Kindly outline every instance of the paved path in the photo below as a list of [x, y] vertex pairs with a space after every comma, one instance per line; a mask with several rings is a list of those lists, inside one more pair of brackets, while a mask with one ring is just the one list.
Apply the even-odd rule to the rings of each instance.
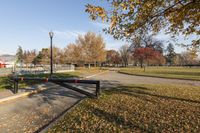
[[85, 96], [77, 92], [61, 87], [58, 86], [51, 89], [47, 90], [46, 90], [38, 94], [32, 96], [19, 99], [15, 101], [6, 102], [0, 104], [0, 133], [17, 133], [30, 132], [34, 132], [41, 128], [50, 121], [64, 111], [68, 109], [77, 102], [85, 97]]
[[[22, 98], [15, 101], [6, 102], [0, 104], [0, 133], [8, 133], [13, 132], [11, 133], [33, 132], [37, 131], [53, 119], [64, 111], [68, 109], [80, 100], [84, 98], [85, 96], [79, 93], [59, 86], [54, 87], [29, 97]], [[94, 76], [96, 77], [89, 77], [93, 79], [98, 79], [102, 80], [102, 86], [105, 88], [111, 87], [120, 84], [155, 84], [153, 83], [159, 84], [163, 83], [182, 84], [200, 86], [200, 81], [189, 81], [183, 80], [165, 79], [146, 77], [133, 76], [129, 75], [122, 74], [112, 71], [99, 75]], [[88, 87], [85, 86], [84, 89]]]
[[101, 80], [105, 88], [106, 87], [111, 86], [115, 85], [114, 86], [122, 84], [180, 84], [187, 85], [200, 86], [200, 81], [183, 80], [173, 79], [156, 78], [152, 77], [137, 76], [124, 74], [119, 73], [115, 71], [110, 71], [106, 73], [101, 75], [96, 75], [98, 76], [93, 77], [93, 79]]

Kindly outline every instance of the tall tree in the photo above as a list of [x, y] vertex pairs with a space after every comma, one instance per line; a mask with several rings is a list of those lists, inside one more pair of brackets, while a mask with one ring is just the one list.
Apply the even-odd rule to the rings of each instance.
[[27, 66], [29, 64], [33, 64], [32, 63], [34, 59], [37, 55], [36, 50], [26, 50], [25, 52], [24, 50], [23, 57], [24, 62]]
[[86, 12], [90, 13], [90, 18], [94, 20], [100, 18], [104, 21], [110, 23], [110, 27], [104, 30], [108, 33], [112, 34], [116, 38], [125, 38], [127, 39], [132, 38], [133, 35], [140, 34], [148, 33], [149, 31], [154, 33], [158, 33], [161, 29], [165, 29], [167, 33], [171, 33], [173, 36], [181, 33], [186, 36], [193, 34], [193, 35], [197, 35], [197, 39], [193, 40], [193, 45], [200, 45], [200, 37], [199, 39], [200, 31], [199, 27], [200, 23], [200, 1], [198, 0], [108, 0], [109, 6], [104, 7], [92, 5], [90, 4], [86, 5]]
[[41, 52], [39, 52], [39, 54], [33, 59], [32, 64], [34, 64], [35, 67], [37, 64], [41, 64], [43, 56]]
[[122, 45], [119, 50], [122, 61], [125, 67], [128, 66], [129, 62], [130, 54], [130, 46], [126, 44], [124, 45]]
[[17, 57], [16, 61], [17, 63], [21, 62], [22, 64], [23, 60], [23, 50], [21, 46], [18, 46], [17, 52], [16, 55], [16, 59]]
[[49, 64], [50, 64], [50, 52], [48, 48], [41, 48], [43, 49], [39, 52], [42, 56], [41, 64], [46, 64], [44, 65]]
[[76, 44], [81, 46], [82, 47], [84, 60], [88, 63], [91, 64], [91, 63], [96, 65], [97, 62], [100, 62], [98, 63], [105, 61], [106, 55], [105, 47], [105, 43], [101, 35], [96, 35], [95, 33], [89, 32], [87, 33], [83, 36], [79, 35], [78, 39], [76, 40]]
[[176, 54], [176, 55], [173, 60], [174, 65], [179, 66], [183, 66], [184, 64], [184, 59], [182, 55], [183, 54]]
[[[147, 47], [143, 47], [141, 48], [137, 48], [133, 51], [133, 55], [135, 59], [139, 61], [141, 68], [145, 65], [144, 64], [145, 62], [148, 66], [150, 60], [153, 61], [153, 59], [155, 63], [156, 59], [158, 62], [158, 60], [160, 61], [162, 56], [160, 52], [153, 49], [154, 48]], [[158, 65], [160, 63], [159, 61]]]
[[[62, 54], [62, 50], [59, 48], [54, 46], [53, 49], [53, 63], [56, 64], [60, 64], [61, 60], [60, 58]], [[50, 49], [48, 49], [49, 53], [50, 56]]]
[[119, 52], [115, 50], [108, 50], [106, 53], [106, 63], [110, 65], [108, 66], [113, 65], [119, 65], [121, 62], [121, 58]]
[[166, 50], [167, 53], [166, 58], [167, 56], [167, 61], [170, 65], [170, 67], [173, 63], [174, 58], [176, 55], [175, 50], [174, 52], [174, 47], [172, 43], [169, 43]]
[[68, 63], [77, 64], [82, 65], [82, 64], [84, 61], [83, 54], [84, 56], [83, 51], [81, 45], [76, 44], [72, 43], [70, 44], [68, 44], [64, 50], [64, 52], [65, 62]]
[[200, 62], [197, 60], [197, 57], [194, 58], [193, 53], [192, 55], [191, 51], [184, 51], [186, 52], [182, 52], [180, 55], [182, 60], [181, 61], [182, 64], [187, 66], [191, 66], [190, 67], [194, 65], [196, 65]]

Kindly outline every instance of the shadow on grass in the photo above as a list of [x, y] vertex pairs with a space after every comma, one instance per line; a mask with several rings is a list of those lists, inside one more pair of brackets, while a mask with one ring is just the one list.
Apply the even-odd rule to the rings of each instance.
[[[123, 117], [116, 114], [112, 113], [106, 111], [90, 105], [88, 104], [85, 105], [86, 109], [91, 110], [93, 111], [91, 113], [98, 117], [107, 121], [111, 123], [117, 125], [115, 126], [122, 127], [124, 129], [139, 130], [141, 131], [139, 132], [149, 132], [151, 131], [150, 127], [148, 130], [139, 125], [128, 120], [124, 120], [126, 119], [124, 118]], [[95, 129], [96, 131], [99, 129]]]
[[150, 101], [152, 100], [150, 100], [145, 96], [149, 96], [163, 99], [170, 100], [175, 100], [185, 102], [196, 103], [200, 104], [200, 101], [193, 100], [191, 99], [181, 98], [169, 96], [167, 96], [156, 94], [151, 92], [151, 90], [146, 87], [136, 86], [118, 86], [120, 87], [109, 89], [111, 90], [106, 90], [105, 93], [108, 94], [123, 94], [136, 97], [141, 99], [143, 100]]
[[[37, 95], [32, 95], [28, 97], [31, 98], [39, 98], [43, 101], [39, 103], [43, 104], [44, 103], [42, 102], [47, 103], [53, 106], [54, 103], [55, 105], [54, 101], [64, 99], [62, 98], [67, 98], [67, 97], [75, 99], [81, 99], [85, 97], [85, 95], [81, 95], [81, 94], [74, 91], [72, 91], [68, 89], [63, 88], [59, 86], [59, 88], [56, 87], [49, 89], [43, 91]], [[39, 104], [38, 106], [40, 106]]]

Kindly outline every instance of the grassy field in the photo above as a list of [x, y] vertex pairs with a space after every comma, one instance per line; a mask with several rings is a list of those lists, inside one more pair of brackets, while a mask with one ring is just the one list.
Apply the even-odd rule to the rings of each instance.
[[127, 74], [138, 75], [145, 76], [160, 77], [165, 78], [182, 79], [187, 79], [196, 80], [200, 80], [200, 68], [177, 67], [147, 67], [145, 73], [143, 67], [142, 69], [138, 67], [135, 67], [131, 68], [121, 68], [119, 72], [125, 73]]
[[58, 123], [47, 132], [51, 133], [54, 132], [54, 133], [67, 131], [72, 132], [72, 131], [79, 132], [200, 132], [200, 88], [191, 86], [169, 85], [131, 85], [129, 86], [122, 86], [115, 88], [103, 92], [102, 96], [98, 99], [87, 99], [83, 101], [77, 106], [69, 113]]
[[[90, 75], [98, 73], [105, 71], [98, 68], [92, 68], [90, 69], [81, 69], [70, 72], [62, 73], [55, 73], [54, 76], [57, 77], [63, 78], [76, 77], [84, 77], [86, 75]], [[12, 87], [12, 83], [11, 83], [7, 80], [10, 79], [6, 76], [2, 76], [4, 77], [0, 77], [0, 91], [4, 90], [5, 89], [11, 89]], [[24, 88], [28, 86], [40, 83], [42, 82], [36, 81], [30, 81], [26, 82], [20, 83], [20, 88]], [[31, 74], [27, 75], [21, 75], [24, 77], [49, 77], [49, 74], [39, 74], [33, 75], [35, 74]]]

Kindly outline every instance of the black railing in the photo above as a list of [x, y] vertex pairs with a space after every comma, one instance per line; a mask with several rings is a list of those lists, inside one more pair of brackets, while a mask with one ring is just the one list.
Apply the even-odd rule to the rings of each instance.
[[87, 80], [77, 79], [61, 78], [44, 78], [34, 77], [36, 78], [30, 77], [11, 77], [12, 81], [13, 79], [14, 87], [14, 93], [18, 93], [19, 86], [19, 82], [33, 81], [50, 82], [57, 84], [63, 87], [67, 87], [66, 88], [74, 90], [91, 97], [94, 97], [94, 94], [93, 94], [89, 92], [78, 88], [70, 85], [70, 83], [74, 83], [89, 84], [94, 84], [96, 85], [95, 89], [96, 88], [95, 92], [95, 97], [97, 97], [100, 95], [101, 91], [100, 85], [100, 81], [98, 80]]

